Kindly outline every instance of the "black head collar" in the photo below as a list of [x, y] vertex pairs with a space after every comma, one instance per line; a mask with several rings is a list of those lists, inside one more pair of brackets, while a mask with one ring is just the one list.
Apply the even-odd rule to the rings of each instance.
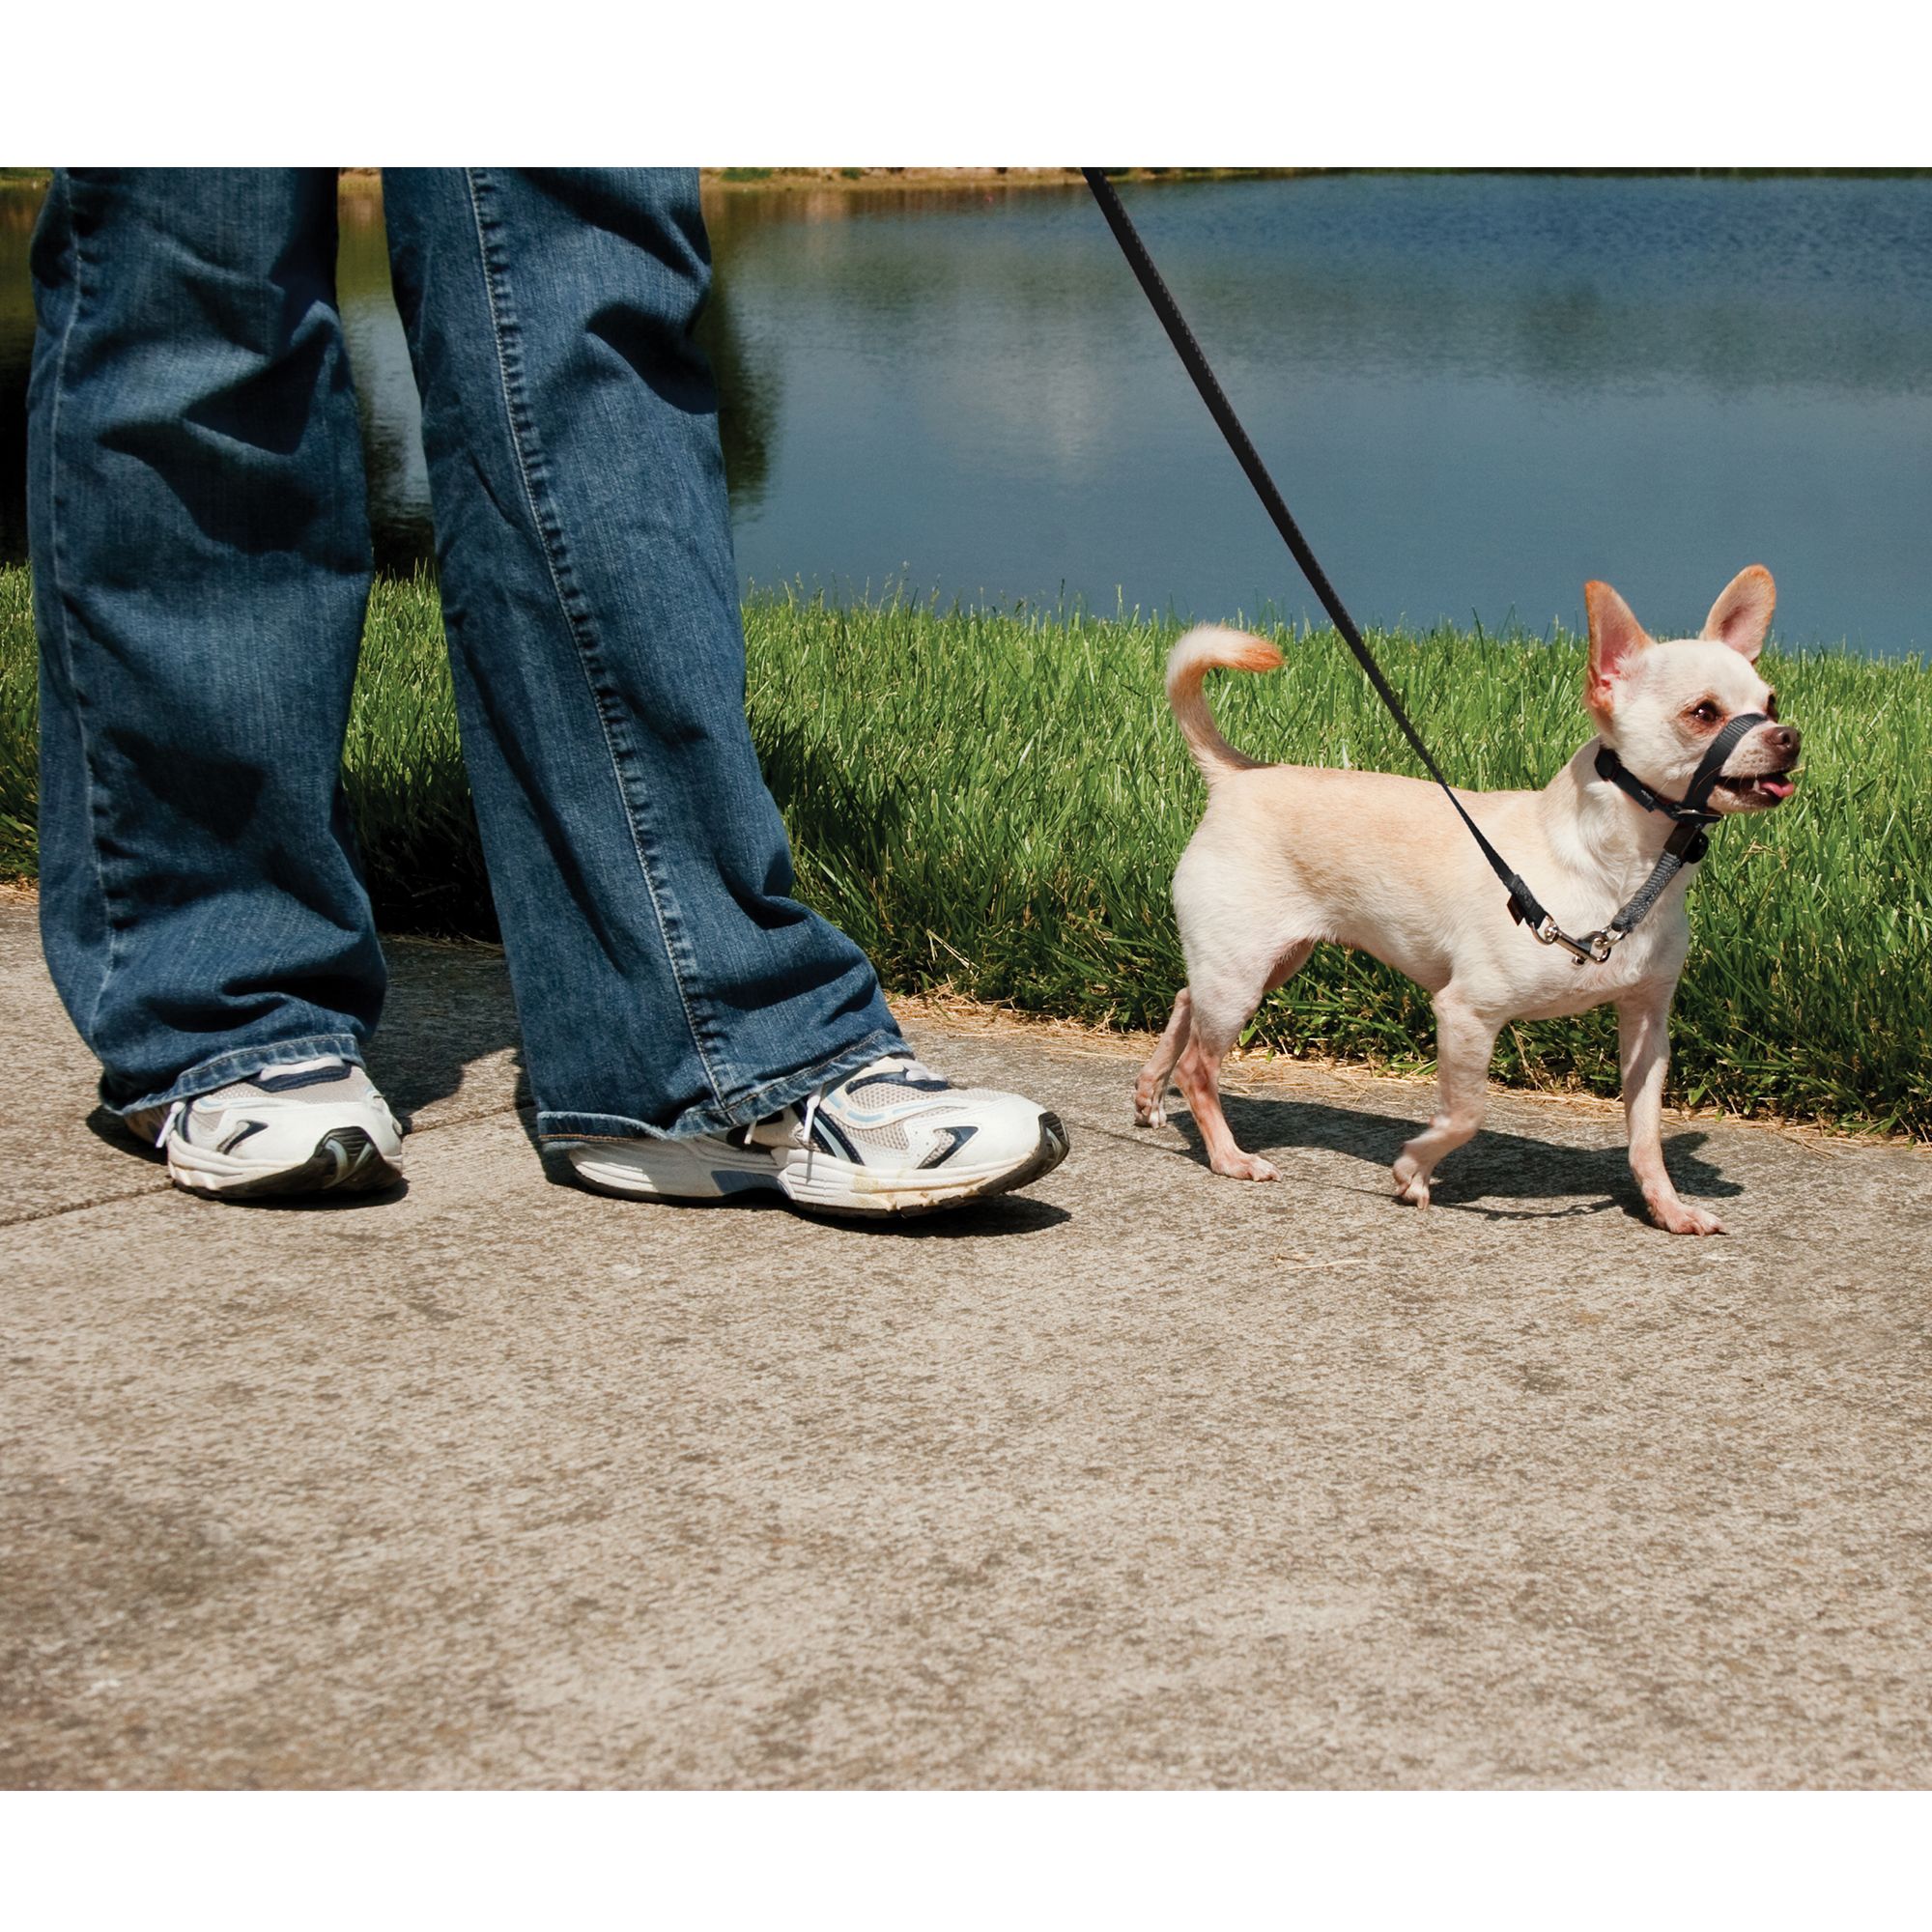
[[1707, 749], [1681, 802], [1663, 798], [1629, 772], [1611, 747], [1601, 746], [1594, 764], [1599, 777], [1618, 786], [1646, 810], [1662, 813], [1676, 822], [1648, 878], [1606, 926], [1577, 939], [1563, 933], [1547, 912], [1532, 930], [1542, 943], [1564, 946], [1578, 965], [1606, 962], [1615, 947], [1642, 922], [1676, 873], [1685, 866], [1698, 863], [1709, 849], [1706, 829], [1720, 816], [1709, 809], [1708, 800], [1733, 749], [1747, 732], [1771, 721], [1765, 714], [1743, 713], [1728, 720]]
[[1739, 713], [1727, 720], [1709, 745], [1692, 777], [1683, 801], [1673, 801], [1662, 796], [1631, 773], [1608, 744], [1600, 747], [1594, 765], [1599, 777], [1615, 784], [1648, 811], [1660, 812], [1677, 822], [1667, 845], [1686, 864], [1696, 864], [1708, 848], [1703, 828], [1718, 821], [1719, 814], [1710, 810], [1707, 802], [1732, 752], [1743, 738], [1757, 727], [1773, 721], [1764, 713]]

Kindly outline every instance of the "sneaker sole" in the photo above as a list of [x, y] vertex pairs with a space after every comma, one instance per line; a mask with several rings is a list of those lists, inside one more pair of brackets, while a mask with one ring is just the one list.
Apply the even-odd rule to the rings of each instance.
[[694, 1203], [715, 1202], [756, 1193], [774, 1193], [803, 1210], [849, 1218], [910, 1218], [999, 1196], [1030, 1184], [1057, 1167], [1067, 1155], [1069, 1140], [1057, 1115], [1042, 1112], [1036, 1150], [1019, 1163], [994, 1169], [954, 1173], [923, 1183], [903, 1173], [885, 1182], [876, 1172], [818, 1152], [780, 1169], [769, 1156], [750, 1150], [721, 1149], [698, 1154], [671, 1140], [644, 1140], [627, 1144], [625, 1161], [571, 1155], [574, 1178], [589, 1190], [616, 1196]]
[[209, 1150], [187, 1148], [171, 1138], [168, 1149], [168, 1172], [178, 1186], [205, 1197], [229, 1201], [332, 1193], [354, 1194], [378, 1191], [393, 1186], [403, 1178], [400, 1158], [384, 1154], [365, 1129], [340, 1126], [323, 1133], [308, 1159], [289, 1167], [267, 1169], [231, 1160]]

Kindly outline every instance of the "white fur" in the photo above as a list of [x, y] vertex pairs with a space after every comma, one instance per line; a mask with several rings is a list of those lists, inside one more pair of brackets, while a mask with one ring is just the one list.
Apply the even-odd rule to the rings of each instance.
[[[1191, 1107], [1215, 1172], [1252, 1179], [1277, 1179], [1275, 1167], [1236, 1147], [1218, 1099], [1218, 1069], [1263, 998], [1297, 970], [1320, 940], [1356, 947], [1405, 973], [1431, 993], [1438, 1024], [1439, 1107], [1428, 1126], [1406, 1146], [1393, 1171], [1400, 1198], [1426, 1208], [1436, 1164], [1476, 1133], [1485, 1114], [1487, 1070], [1498, 1031], [1511, 1020], [1572, 1014], [1607, 1002], [1618, 1007], [1631, 1164], [1654, 1219], [1674, 1233], [1721, 1233], [1717, 1217], [1679, 1199], [1664, 1168], [1660, 1128], [1668, 1009], [1689, 944], [1684, 873], [1671, 883], [1641, 927], [1604, 963], [1579, 966], [1511, 921], [1501, 888], [1451, 807], [1433, 784], [1386, 774], [1256, 764], [1225, 744], [1200, 693], [1203, 677], [1217, 666], [1261, 670], [1280, 661], [1274, 646], [1233, 631], [1201, 628], [1180, 639], [1169, 658], [1169, 699], [1210, 790], [1208, 810], [1177, 870], [1173, 889], [1189, 980], [1136, 1087], [1136, 1119], [1158, 1125], [1171, 1074]], [[1585, 702], [1600, 729], [1542, 791], [1458, 795], [1570, 934], [1602, 928], [1649, 874], [1672, 825], [1595, 775], [1597, 746], [1609, 742], [1633, 773], [1665, 797], [1681, 797], [1712, 736], [1732, 714], [1772, 709], [1774, 696], [1754, 668], [1776, 600], [1770, 573], [1751, 566], [1715, 603], [1700, 639], [1653, 642], [1607, 584], [1586, 585], [1592, 638]], [[1725, 765], [1726, 780], [1779, 776], [1796, 760], [1798, 733], [1776, 724], [1747, 733]], [[1717, 791], [1713, 809], [1743, 812], [1779, 802], [1770, 790]]]

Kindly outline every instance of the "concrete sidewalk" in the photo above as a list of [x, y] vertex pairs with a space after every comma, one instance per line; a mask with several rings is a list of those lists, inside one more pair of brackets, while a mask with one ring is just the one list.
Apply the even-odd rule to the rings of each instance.
[[1679, 1182], [1730, 1219], [1729, 1240], [1673, 1239], [1637, 1221], [1613, 1111], [1505, 1095], [1426, 1216], [1390, 1199], [1385, 1167], [1428, 1099], [1417, 1086], [1291, 1071], [1230, 1106], [1236, 1132], [1284, 1167], [1278, 1187], [1208, 1175], [1186, 1124], [1149, 1134], [1129, 1124], [1132, 1048], [1079, 1048], [1042, 1031], [914, 1030], [936, 1065], [1039, 1095], [1070, 1124], [1073, 1157], [1030, 1195], [895, 1233], [810, 1223], [775, 1208], [661, 1209], [546, 1183], [516, 1110], [515, 1031], [498, 961], [489, 952], [403, 944], [377, 1073], [416, 1122], [406, 1195], [311, 1211], [216, 1207], [182, 1195], [90, 1114], [92, 1070], [45, 984], [25, 908], [0, 908], [0, 1014], [16, 1081], [1, 1127], [7, 1241], [0, 1452], [0, 1781], [10, 1785], [1904, 1785], [1932, 1778], [1932, 1165], [1919, 1153], [1679, 1122], [1668, 1136]]

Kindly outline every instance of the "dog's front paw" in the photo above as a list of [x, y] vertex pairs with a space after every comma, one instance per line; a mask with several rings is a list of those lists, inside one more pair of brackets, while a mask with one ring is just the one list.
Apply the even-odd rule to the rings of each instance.
[[1164, 1094], [1148, 1097], [1137, 1090], [1134, 1098], [1134, 1117], [1136, 1124], [1144, 1127], [1158, 1128], [1166, 1125], [1168, 1118], [1164, 1102]]
[[1237, 1151], [1228, 1155], [1216, 1157], [1211, 1163], [1213, 1171], [1224, 1176], [1257, 1181], [1278, 1181], [1281, 1178], [1279, 1171], [1266, 1159]]
[[1728, 1232], [1723, 1222], [1716, 1215], [1705, 1209], [1686, 1203], [1673, 1195], [1669, 1197], [1645, 1197], [1652, 1218], [1661, 1227], [1673, 1234], [1696, 1236], [1721, 1235]]
[[1405, 1156], [1396, 1163], [1393, 1169], [1397, 1200], [1426, 1209], [1431, 1202], [1430, 1178], [1411, 1157]]

